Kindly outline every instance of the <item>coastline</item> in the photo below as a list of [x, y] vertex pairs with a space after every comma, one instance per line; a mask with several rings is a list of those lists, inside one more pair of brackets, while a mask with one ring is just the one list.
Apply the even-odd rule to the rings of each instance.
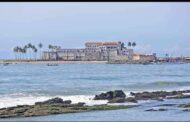
[[[114, 91], [110, 91], [95, 95], [93, 99], [96, 100], [107, 100], [109, 101], [105, 104], [96, 105], [90, 106], [85, 104], [87, 103], [83, 102], [73, 103], [72, 102], [71, 100], [63, 100], [62, 98], [56, 97], [43, 101], [35, 102], [35, 104], [31, 105], [19, 105], [11, 107], [0, 108], [0, 119], [5, 118], [19, 118], [43, 116], [53, 115], [58, 114], [75, 113], [90, 112], [95, 111], [116, 110], [123, 109], [127, 109], [135, 107], [139, 107], [143, 106], [146, 107], [142, 110], [145, 112], [160, 112], [173, 110], [173, 108], [178, 108], [179, 111], [184, 112], [189, 112], [190, 110], [190, 104], [186, 102], [175, 103], [177, 102], [164, 103], [164, 101], [175, 99], [176, 100], [180, 100], [187, 99], [187, 101], [190, 97], [189, 92], [190, 94], [190, 90], [170, 91], [172, 92], [162, 91], [158, 91], [150, 92], [146, 91], [142, 92], [130, 92], [131, 96], [129, 97], [128, 98], [122, 90], [116, 90]], [[159, 102], [158, 103], [157, 105], [149, 106], [144, 105], [139, 102], [143, 100], [146, 101], [148, 100], [150, 103], [150, 100], [155, 101]], [[125, 105], [122, 103], [135, 103], [132, 105]], [[166, 107], [170, 107], [171, 108], [166, 108]]]
[[0, 60], [0, 64], [8, 63], [11, 64], [105, 64], [108, 62], [106, 61], [19, 61], [11, 60], [13, 61], [9, 60]]

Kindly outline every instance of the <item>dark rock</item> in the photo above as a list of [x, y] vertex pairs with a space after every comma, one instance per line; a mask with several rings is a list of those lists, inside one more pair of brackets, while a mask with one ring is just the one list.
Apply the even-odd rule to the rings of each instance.
[[130, 102], [137, 103], [138, 102], [135, 98], [131, 97], [129, 97], [125, 99], [126, 102]]
[[125, 98], [126, 97], [125, 93], [121, 90], [115, 90], [113, 93], [113, 98], [119, 98], [117, 97], [121, 98]]
[[178, 107], [185, 108], [189, 108], [190, 107], [190, 103], [182, 103], [184, 104], [179, 104]]
[[180, 94], [182, 95], [171, 96], [165, 97], [168, 99], [183, 99], [190, 98], [190, 95], [186, 95]]
[[98, 94], [100, 95], [95, 95], [94, 100], [110, 100], [116, 98], [125, 98], [126, 97], [125, 93], [121, 90], [114, 90], [116, 91], [111, 91], [104, 93]]
[[182, 111], [186, 112], [190, 112], [190, 109], [185, 109]]
[[160, 108], [158, 109], [149, 109], [144, 111], [166, 111], [168, 109]]
[[136, 100], [143, 100], [156, 99], [160, 100], [166, 98], [170, 99], [171, 97], [171, 99], [184, 98], [190, 98], [190, 95], [183, 95], [183, 93], [190, 93], [190, 90], [184, 90], [182, 91], [170, 91], [172, 92], [163, 91], [147, 92], [141, 92], [141, 93], [139, 92], [135, 93], [131, 92], [130, 94], [135, 97]]
[[108, 104], [109, 103], [124, 103], [125, 102], [125, 98], [116, 98], [109, 100]]
[[158, 106], [175, 106], [177, 104], [162, 104], [160, 105], [155, 105]]
[[39, 105], [48, 104], [71, 104], [71, 100], [69, 100], [63, 101], [63, 99], [56, 97], [58, 98], [53, 98], [43, 102], [36, 102], [35, 105]]
[[87, 103], [81, 102], [80, 102], [76, 104], [78, 105], [76, 106], [81, 107], [83, 106]]
[[152, 98], [151, 100], [163, 101], [165, 101], [163, 99], [159, 98]]
[[134, 96], [136, 95], [136, 93], [130, 92], [131, 95]]
[[67, 100], [63, 101], [63, 104], [71, 104], [73, 102], [70, 100]]

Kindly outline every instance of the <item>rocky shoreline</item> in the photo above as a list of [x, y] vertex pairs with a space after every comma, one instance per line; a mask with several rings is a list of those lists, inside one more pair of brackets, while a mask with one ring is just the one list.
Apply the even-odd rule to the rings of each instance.
[[33, 105], [20, 105], [12, 107], [5, 108], [1, 108], [0, 111], [0, 118], [5, 118], [22, 117], [26, 117], [41, 116], [57, 114], [70, 113], [87, 112], [92, 111], [105, 110], [109, 110], [126, 109], [137, 106], [139, 105], [106, 105], [108, 104], [100, 105], [88, 106], [81, 102], [74, 104], [70, 103], [73, 101], [67, 100], [63, 101], [63, 99], [59, 98], [53, 98], [43, 102], [37, 102]]
[[[71, 100], [64, 100], [60, 98], [53, 98], [46, 101], [38, 102], [37, 102], [33, 105], [20, 105], [12, 107], [5, 108], [1, 108], [0, 111], [0, 118], [22, 117], [26, 117], [41, 116], [56, 114], [72, 113], [85, 112], [103, 110], [109, 110], [126, 109], [134, 107], [138, 107], [140, 105], [110, 105], [110, 103], [123, 103], [127, 102], [134, 103], [138, 103], [139, 100], [154, 100], [163, 101], [166, 99], [185, 99], [190, 98], [190, 90], [174, 91], [166, 92], [168, 91], [141, 92], [136, 92], [138, 93], [131, 92], [129, 97], [126, 97], [125, 93], [121, 90], [117, 90], [113, 91], [110, 91], [96, 95], [93, 99], [96, 100], [108, 100], [108, 104], [89, 106], [82, 102], [77, 103], [73, 104]], [[166, 106], [175, 106], [179, 108], [183, 108], [182, 112], [183, 111], [190, 111], [190, 103], [172, 104], [165, 104], [157, 105], [161, 107]], [[159, 109], [151, 108], [144, 111], [165, 111], [168, 109], [162, 108], [157, 108]]]

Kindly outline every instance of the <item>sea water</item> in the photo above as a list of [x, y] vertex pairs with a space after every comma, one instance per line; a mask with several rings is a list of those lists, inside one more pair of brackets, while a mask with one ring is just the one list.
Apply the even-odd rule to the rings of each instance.
[[[164, 90], [170, 91], [173, 90], [181, 90], [190, 89], [190, 64], [156, 64], [150, 65], [128, 64], [59, 64], [59, 66], [48, 66], [45, 64], [11, 64], [7, 66], [0, 65], [0, 108], [26, 104], [31, 105], [38, 101], [42, 101], [56, 97], [60, 97], [64, 100], [72, 100], [72, 103], [84, 102], [88, 105], [105, 104], [106, 100], [95, 101], [93, 98], [96, 94], [112, 90], [122, 90], [129, 96], [130, 92]], [[144, 109], [152, 108], [157, 104], [190, 102], [189, 98], [181, 100], [165, 100], [164, 102], [152, 101], [140, 101], [138, 104], [142, 106], [123, 110], [99, 111], [93, 112], [77, 113], [54, 115], [39, 117], [18, 118], [4, 119], [0, 119], [0, 120], [14, 120], [23, 121], [29, 120], [33, 121], [42, 120], [83, 121], [118, 121], [129, 120], [134, 121], [159, 120], [184, 120], [190, 120], [190, 113], [184, 112], [178, 108], [173, 107], [172, 110], [157, 112], [148, 112]]]

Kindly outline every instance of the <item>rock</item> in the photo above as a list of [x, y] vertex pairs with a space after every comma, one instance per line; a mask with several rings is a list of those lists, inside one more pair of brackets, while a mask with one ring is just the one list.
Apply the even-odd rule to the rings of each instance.
[[121, 90], [115, 90], [113, 93], [113, 98], [119, 98], [117, 97], [121, 98], [125, 98], [126, 97], [125, 93]]
[[[0, 110], [0, 118], [4, 118], [19, 117], [25, 117], [42, 116], [55, 114], [68, 113], [85, 112], [91, 111], [102, 110], [109, 110], [126, 109], [131, 108], [137, 106], [125, 105], [100, 105], [88, 106], [84, 106], [85, 103], [80, 102], [76, 104], [61, 104], [58, 102], [54, 102], [52, 103], [56, 103], [56, 104], [46, 104], [24, 106], [19, 106], [11, 107], [11, 109], [5, 109], [7, 108], [1, 109]], [[46, 103], [48, 101], [43, 101]], [[51, 100], [53, 99], [49, 100], [49, 101], [53, 101]]]
[[71, 104], [73, 102], [70, 100], [67, 100], [63, 101], [63, 104]]
[[43, 102], [36, 102], [35, 105], [39, 105], [48, 104], [71, 104], [71, 100], [69, 100], [63, 101], [63, 99], [56, 97], [58, 98], [53, 98]]
[[126, 102], [130, 102], [137, 103], [138, 101], [133, 97], [129, 97], [125, 99]]
[[182, 103], [184, 104], [179, 104], [178, 107], [185, 108], [189, 108], [190, 107], [190, 103]]
[[160, 105], [155, 105], [158, 106], [175, 106], [177, 104], [162, 104]]
[[190, 112], [190, 109], [185, 109], [182, 111], [186, 112]]
[[163, 99], [159, 98], [152, 98], [151, 100], [163, 101], [165, 101]]
[[111, 91], [104, 93], [98, 94], [100, 95], [95, 95], [94, 100], [110, 100], [116, 98], [125, 98], [126, 97], [125, 93], [121, 90], [114, 90], [116, 91]]
[[76, 106], [81, 107], [83, 106], [87, 103], [81, 102], [80, 102], [76, 104], [78, 105]]
[[134, 96], [136, 95], [136, 93], [130, 92], [131, 95]]
[[168, 109], [160, 108], [158, 109], [149, 109], [144, 111], [166, 111]]
[[163, 101], [161, 100], [165, 98], [171, 99], [169, 98], [173, 99], [188, 98], [190, 98], [190, 95], [183, 95], [183, 93], [190, 93], [190, 90], [184, 90], [182, 91], [170, 91], [172, 92], [162, 91], [149, 92], [145, 91], [147, 92], [143, 92], [139, 93], [141, 92], [136, 93], [132, 92], [130, 94], [135, 97], [136, 100], [144, 100], [155, 99]]
[[109, 100], [108, 104], [109, 103], [124, 103], [125, 102], [125, 98], [116, 98]]
[[165, 97], [168, 99], [183, 99], [190, 98], [190, 95], [186, 95], [180, 94], [182, 95], [171, 96]]

